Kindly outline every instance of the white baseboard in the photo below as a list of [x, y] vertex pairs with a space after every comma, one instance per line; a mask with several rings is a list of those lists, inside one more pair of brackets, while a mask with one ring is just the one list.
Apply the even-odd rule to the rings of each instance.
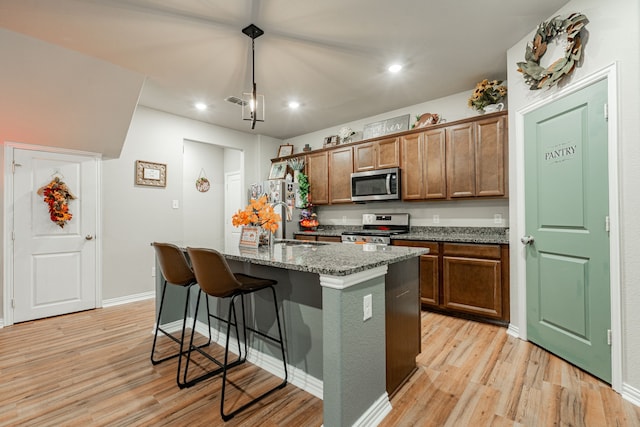
[[[302, 370], [287, 363], [288, 382], [296, 387], [305, 391], [320, 399], [323, 399], [323, 381], [308, 374]], [[247, 360], [253, 364], [280, 378], [284, 378], [284, 367], [282, 361], [272, 356], [259, 351], [250, 347], [248, 350]], [[211, 327], [212, 340], [223, 347], [226, 342], [226, 335]], [[207, 325], [200, 321], [196, 322], [196, 331], [203, 335], [207, 336]], [[230, 342], [230, 352], [237, 356], [238, 352], [237, 341], [232, 339]], [[193, 322], [192, 318], [187, 322]], [[167, 330], [164, 324], [163, 329]], [[180, 330], [181, 324], [177, 329]]]
[[3, 318], [0, 318], [0, 328], [1, 330], [4, 326], [4, 322]]
[[626, 400], [630, 402], [635, 405], [640, 407], [640, 390], [623, 382], [621, 396]]
[[114, 298], [106, 300], [103, 300], [102, 307], [108, 307], [120, 305], [133, 302], [155, 298], [155, 291], [152, 291], [143, 293], [130, 295], [127, 296]]
[[372, 406], [367, 409], [363, 415], [352, 425], [358, 427], [367, 427], [376, 426], [381, 423], [384, 418], [389, 414], [392, 408], [388, 395], [385, 391], [373, 404]]
[[512, 323], [510, 323], [507, 329], [507, 334], [516, 338], [520, 338], [519, 332], [519, 328]]

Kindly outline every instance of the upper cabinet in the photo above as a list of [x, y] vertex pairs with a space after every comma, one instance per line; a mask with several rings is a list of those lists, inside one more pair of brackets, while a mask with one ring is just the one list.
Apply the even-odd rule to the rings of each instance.
[[323, 151], [306, 155], [306, 172], [310, 186], [309, 189], [309, 201], [315, 205], [329, 204], [329, 184], [328, 151]]
[[400, 167], [402, 175], [402, 200], [449, 200], [461, 198], [495, 197], [508, 197], [507, 112], [499, 112], [448, 123], [439, 124], [418, 130], [410, 130], [394, 136], [347, 144], [311, 152], [306, 155], [306, 170], [309, 177], [311, 200], [316, 205], [327, 204], [350, 203], [351, 172]]
[[351, 203], [351, 174], [353, 171], [353, 164], [352, 147], [348, 146], [329, 151], [329, 199], [331, 204], [342, 203]]
[[445, 165], [446, 135], [445, 128], [440, 128], [417, 133], [406, 135], [401, 138], [401, 146], [402, 160], [401, 164], [402, 178], [402, 191], [404, 200], [443, 199], [447, 197], [446, 188], [446, 172]]
[[306, 157], [306, 172], [310, 186], [309, 190], [311, 203], [315, 205], [321, 205], [343, 203], [351, 203], [351, 190], [350, 185], [353, 168], [353, 162], [352, 147], [347, 146], [309, 154]]
[[447, 182], [447, 193], [449, 198], [470, 197], [500, 197], [506, 195], [506, 170], [505, 165], [507, 164], [506, 119], [504, 115], [478, 120], [453, 126], [447, 128], [446, 154]]
[[363, 171], [396, 167], [400, 167], [400, 138], [394, 137], [366, 143], [360, 144], [353, 146], [354, 167], [354, 171], [358, 172]]

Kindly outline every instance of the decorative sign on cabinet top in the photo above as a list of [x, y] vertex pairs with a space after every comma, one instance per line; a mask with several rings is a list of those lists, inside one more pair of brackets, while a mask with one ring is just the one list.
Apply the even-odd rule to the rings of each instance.
[[364, 126], [363, 133], [363, 139], [373, 138], [399, 132], [405, 131], [409, 129], [410, 114], [400, 116], [393, 118], [368, 124]]

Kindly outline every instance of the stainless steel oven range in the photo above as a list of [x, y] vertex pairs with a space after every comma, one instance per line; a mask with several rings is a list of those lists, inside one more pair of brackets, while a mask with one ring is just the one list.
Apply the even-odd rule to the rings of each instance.
[[363, 214], [362, 229], [353, 231], [347, 231], [343, 232], [341, 237], [342, 243], [361, 243], [390, 244], [392, 235], [408, 233], [410, 228], [409, 223], [409, 213], [394, 213], [392, 214]]

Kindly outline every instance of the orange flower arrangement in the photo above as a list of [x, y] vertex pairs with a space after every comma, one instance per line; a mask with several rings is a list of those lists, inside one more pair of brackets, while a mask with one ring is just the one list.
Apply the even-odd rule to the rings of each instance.
[[275, 212], [273, 208], [267, 201], [267, 196], [265, 195], [257, 199], [251, 199], [250, 203], [246, 206], [244, 210], [239, 210], [232, 216], [232, 223], [235, 227], [245, 225], [259, 226], [274, 233], [278, 228], [279, 221], [281, 220], [281, 216]]
[[62, 228], [63, 228], [66, 223], [71, 220], [73, 216], [69, 211], [68, 201], [76, 198], [70, 191], [66, 184], [57, 177], [55, 177], [50, 183], [40, 188], [37, 192], [39, 195], [44, 196], [44, 201], [48, 204], [49, 208], [50, 219]]

